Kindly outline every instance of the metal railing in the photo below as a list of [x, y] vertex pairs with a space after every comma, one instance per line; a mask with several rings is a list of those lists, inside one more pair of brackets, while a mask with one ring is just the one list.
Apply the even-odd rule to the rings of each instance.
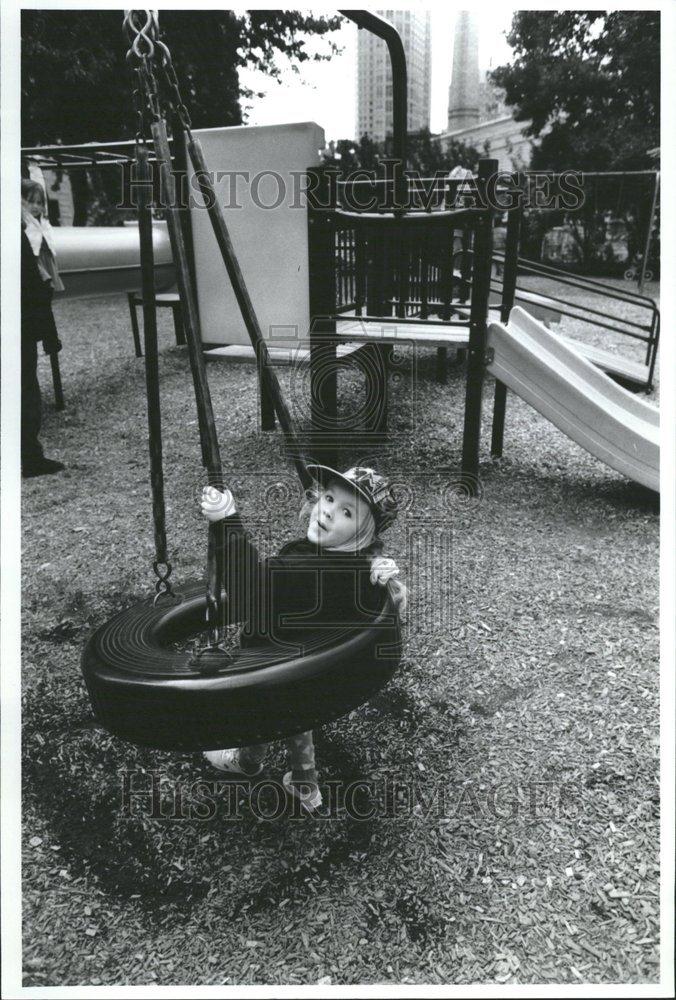
[[[470, 297], [473, 244], [472, 209], [456, 209], [404, 216], [405, 226], [398, 226], [395, 239], [387, 239], [389, 213], [358, 213], [335, 210], [335, 264], [336, 314], [352, 313], [357, 316], [399, 317], [423, 322], [433, 316], [452, 325], [466, 324], [467, 303]], [[619, 288], [548, 265], [518, 257], [511, 301], [528, 305], [533, 291], [518, 280], [530, 276], [543, 279], [556, 286], [540, 293], [540, 307], [645, 344], [646, 390], [652, 390], [659, 340], [660, 313], [654, 300], [629, 289]], [[497, 275], [491, 280], [491, 291], [501, 299], [488, 307], [493, 311], [502, 312], [510, 291]], [[566, 288], [575, 289], [598, 298], [598, 307], [576, 301], [562, 291]], [[629, 318], [619, 313], [613, 304], [622, 303], [645, 313], [645, 319]], [[504, 270], [505, 253], [495, 252], [492, 260]], [[461, 318], [453, 319], [461, 305], [465, 307]]]
[[[470, 289], [469, 270], [471, 263], [469, 258], [474, 238], [474, 210], [461, 209], [420, 216], [414, 214], [395, 219], [392, 215], [359, 215], [338, 210], [332, 213], [334, 224], [335, 310], [337, 314], [351, 313], [361, 317], [396, 317], [424, 321], [434, 315], [443, 321], [453, 324], [454, 305], [467, 304]], [[454, 266], [454, 259], [464, 253], [468, 273], [460, 273]]]
[[[528, 293], [533, 291], [519, 284], [519, 275], [545, 279], [549, 283], [580, 290], [586, 295], [598, 297], [598, 308], [577, 302], [554, 292], [549, 288], [543, 293], [540, 307], [601, 329], [605, 329], [645, 344], [646, 348], [644, 364], [647, 369], [645, 388], [649, 391], [653, 389], [654, 375], [659, 343], [660, 313], [655, 301], [649, 297], [625, 288], [617, 288], [607, 283], [575, 274], [556, 267], [519, 257], [516, 270], [517, 276], [514, 288], [514, 301], [529, 302]], [[646, 316], [643, 321], [628, 318], [613, 310], [612, 303], [623, 303], [643, 312]], [[505, 290], [504, 283], [493, 279], [492, 290], [504, 295]], [[493, 258], [496, 263], [504, 265], [506, 255], [494, 252]]]

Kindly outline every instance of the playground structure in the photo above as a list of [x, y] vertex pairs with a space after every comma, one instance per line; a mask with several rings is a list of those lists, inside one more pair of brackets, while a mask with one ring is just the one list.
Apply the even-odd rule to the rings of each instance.
[[[541, 374], [535, 356], [521, 378], [500, 379], [501, 355], [515, 335], [513, 326], [505, 327], [516, 304], [527, 309], [531, 324], [536, 316], [557, 322], [565, 314], [645, 343], [644, 363], [634, 362], [612, 352], [557, 336], [556, 340], [570, 357], [580, 358], [587, 367], [563, 366], [556, 374], [559, 401], [564, 409], [576, 393], [575, 379], [593, 363], [605, 389], [595, 379], [581, 389], [588, 394], [583, 410], [592, 425], [608, 424], [603, 410], [610, 398], [617, 417], [606, 446], [578, 432], [570, 436], [614, 468], [653, 489], [658, 489], [656, 438], [657, 410], [642, 402], [648, 421], [632, 429], [635, 462], [623, 460], [621, 439], [636, 400], [607, 376], [638, 390], [652, 387], [659, 332], [659, 313], [649, 298], [519, 258], [518, 250], [522, 208], [517, 206], [509, 210], [504, 253], [493, 253], [493, 211], [485, 188], [496, 171], [495, 161], [482, 160], [476, 185], [480, 207], [400, 212], [345, 211], [338, 198], [327, 202], [331, 188], [324, 172], [323, 205], [318, 198], [310, 208], [311, 274], [316, 275], [311, 335], [315, 342], [315, 425], [322, 428], [324, 445], [342, 440], [334, 346], [347, 339], [369, 344], [381, 359], [374, 393], [379, 404], [372, 430], [384, 432], [387, 418], [387, 351], [397, 344], [437, 347], [442, 375], [447, 348], [469, 351], [461, 474], [468, 490], [476, 489], [479, 466], [479, 431], [485, 374], [497, 376], [491, 453], [502, 455], [507, 385], [568, 432], [569, 425], [552, 405], [537, 406], [537, 393], [528, 392], [528, 377], [537, 381]], [[562, 293], [544, 296], [519, 285], [519, 274], [537, 274], [561, 285]], [[564, 296], [567, 286], [600, 296], [605, 309], [583, 309]], [[628, 320], [608, 310], [611, 303], [628, 303], [644, 312], [645, 321]], [[552, 335], [541, 324], [542, 369], [547, 368]], [[492, 337], [491, 312], [497, 312], [506, 332]], [[321, 174], [315, 186], [321, 189]]]
[[[273, 429], [276, 410], [263, 364], [311, 358], [313, 445], [318, 455], [330, 460], [333, 446], [359, 431], [354, 421], [339, 421], [337, 370], [348, 355], [367, 375], [366, 425], [361, 428], [369, 441], [387, 432], [388, 358], [393, 346], [404, 344], [437, 348], [439, 380], [444, 379], [448, 349], [468, 355], [467, 384], [462, 473], [468, 480], [478, 476], [477, 426], [485, 374], [492, 373], [487, 332], [493, 312], [507, 325], [513, 305], [551, 326], [566, 316], [646, 345], [642, 362], [577, 341], [562, 341], [626, 388], [652, 389], [659, 336], [659, 314], [653, 299], [519, 256], [523, 208], [520, 204], [506, 212], [504, 248], [493, 248], [495, 209], [455, 207], [462, 177], [446, 178], [430, 192], [418, 178], [412, 187], [402, 169], [406, 159], [405, 111], [406, 69], [400, 40], [390, 24], [364, 12], [349, 12], [350, 17], [387, 41], [394, 73], [394, 168], [389, 179], [337, 183], [330, 170], [316, 165], [324, 133], [311, 123], [269, 128], [208, 129], [197, 133], [209, 168], [229, 175], [229, 190], [216, 180], [214, 195], [233, 202], [232, 176], [267, 177], [254, 205], [249, 191], [243, 192], [244, 203], [228, 213], [230, 236], [267, 354], [250, 345], [250, 331], [239, 315], [235, 292], [221, 279], [217, 236], [202, 205], [178, 211], [201, 339], [210, 358], [257, 355], [260, 368], [262, 429]], [[141, 260], [135, 265], [138, 242], [129, 226], [112, 229], [88, 228], [56, 230], [67, 293], [77, 294], [141, 284]], [[132, 144], [110, 143], [73, 147], [44, 147], [23, 151], [26, 156], [49, 166], [82, 168], [131, 162]], [[165, 222], [153, 224], [154, 293], [163, 292], [175, 274]], [[195, 190], [195, 167], [189, 163], [181, 117], [174, 114], [167, 149], [176, 178], [186, 175]], [[507, 388], [497, 379], [491, 448], [493, 455], [502, 455]], [[275, 184], [282, 182], [282, 202], [298, 195], [296, 176], [306, 171], [309, 181], [307, 220], [298, 205], [276, 204]], [[495, 164], [488, 160], [481, 162], [476, 187], [481, 199]], [[548, 295], [537, 293], [523, 283], [532, 277], [548, 279]], [[575, 303], [576, 290], [598, 298], [598, 309]], [[628, 319], [613, 307], [630, 305], [642, 319]], [[358, 193], [360, 205], [375, 197], [378, 211], [355, 209]], [[149, 144], [147, 163], [161, 162]], [[516, 176], [511, 182], [523, 186], [529, 179]]]

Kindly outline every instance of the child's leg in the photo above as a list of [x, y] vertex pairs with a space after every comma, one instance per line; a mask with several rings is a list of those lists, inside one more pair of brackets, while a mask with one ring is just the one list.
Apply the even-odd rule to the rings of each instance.
[[294, 784], [316, 786], [318, 777], [315, 765], [315, 756], [312, 730], [288, 738], [285, 742], [290, 756], [291, 770], [291, 780]]

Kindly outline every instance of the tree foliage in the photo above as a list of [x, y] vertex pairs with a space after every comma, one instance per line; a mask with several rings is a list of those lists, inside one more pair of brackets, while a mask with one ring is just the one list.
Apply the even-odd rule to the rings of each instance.
[[601, 170], [650, 168], [654, 165], [646, 151], [659, 145], [660, 79], [660, 14], [656, 11], [516, 11], [507, 39], [514, 52], [514, 62], [498, 67], [492, 74], [492, 81], [505, 90], [507, 103], [515, 107], [517, 121], [531, 120], [527, 133], [541, 140], [535, 150], [532, 165], [537, 168]]
[[[127, 43], [122, 34], [122, 10], [23, 10], [22, 15], [22, 141], [24, 145], [101, 141], [134, 136], [135, 122], [131, 96], [132, 78], [125, 57]], [[262, 70], [273, 80], [280, 77], [277, 56], [286, 56], [297, 69], [305, 60], [329, 58], [336, 47], [327, 41], [327, 52], [311, 54], [306, 45], [307, 34], [324, 35], [340, 26], [340, 17], [316, 17], [289, 10], [256, 10], [237, 14], [231, 10], [162, 10], [160, 17], [162, 36], [172, 53], [184, 98], [196, 128], [242, 124], [241, 98], [254, 96], [240, 85], [238, 70], [246, 65]]]

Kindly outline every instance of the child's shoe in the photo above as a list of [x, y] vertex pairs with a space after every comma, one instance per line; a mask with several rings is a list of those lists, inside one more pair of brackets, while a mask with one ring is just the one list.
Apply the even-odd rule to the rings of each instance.
[[295, 798], [299, 800], [302, 806], [307, 812], [312, 813], [320, 807], [323, 801], [320, 789], [315, 783], [307, 782], [294, 782], [292, 779], [292, 770], [283, 775], [283, 783], [286, 790]]
[[251, 778], [260, 775], [263, 770], [263, 764], [258, 765], [257, 769], [253, 770], [246, 769], [240, 760], [240, 750], [236, 748], [234, 749], [226, 749], [204, 752], [203, 756], [217, 769], [236, 775], [240, 775]]

